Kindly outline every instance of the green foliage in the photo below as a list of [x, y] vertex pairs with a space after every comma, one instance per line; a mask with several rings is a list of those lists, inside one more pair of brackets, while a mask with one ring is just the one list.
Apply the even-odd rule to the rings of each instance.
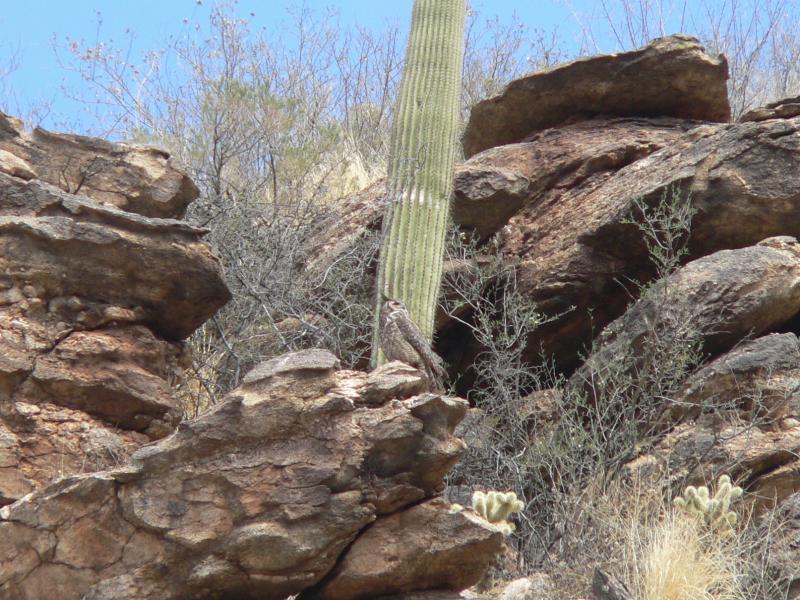
[[505, 535], [509, 535], [515, 531], [515, 525], [507, 520], [513, 513], [518, 513], [522, 511], [524, 507], [524, 503], [519, 500], [514, 492], [506, 492], [490, 491], [485, 493], [481, 491], [477, 491], [473, 493], [472, 502], [472, 506], [473, 510], [486, 520], [502, 530]]
[[744, 494], [741, 487], [733, 486], [729, 476], [723, 474], [719, 479], [716, 492], [712, 497], [708, 486], [689, 486], [685, 489], [683, 497], [676, 497], [673, 502], [674, 506], [690, 517], [699, 521], [709, 528], [717, 530], [728, 530], [734, 527], [738, 519], [737, 514], [730, 509], [730, 505]]

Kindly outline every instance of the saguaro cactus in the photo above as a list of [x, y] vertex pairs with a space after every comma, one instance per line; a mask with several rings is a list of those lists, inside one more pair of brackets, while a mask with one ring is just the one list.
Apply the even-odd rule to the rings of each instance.
[[384, 222], [384, 236], [379, 266], [372, 359], [374, 364], [380, 363], [378, 321], [381, 305], [385, 298], [401, 300], [427, 339], [432, 339], [434, 317], [439, 289], [456, 150], [466, 0], [415, 0], [405, 65], [392, 131], [391, 154], [388, 176], [388, 199]]

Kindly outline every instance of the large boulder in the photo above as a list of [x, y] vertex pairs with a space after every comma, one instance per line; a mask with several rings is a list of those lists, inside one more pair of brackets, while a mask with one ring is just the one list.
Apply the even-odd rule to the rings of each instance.
[[755, 121], [761, 121], [780, 118], [785, 119], [800, 116], [800, 96], [785, 98], [751, 110], [743, 114], [739, 119], [740, 122]]
[[800, 345], [794, 333], [768, 335], [741, 343], [691, 375], [667, 405], [662, 424], [669, 431], [655, 446], [625, 466], [628, 476], [639, 478], [641, 486], [658, 488], [662, 483], [671, 488], [672, 494], [681, 494], [686, 485], [706, 485], [724, 474], [730, 475], [747, 490], [744, 500], [757, 515], [780, 505], [800, 489], [800, 421], [797, 414], [800, 401]]
[[760, 427], [781, 429], [800, 425], [800, 341], [794, 333], [774, 333], [740, 343], [729, 352], [710, 362], [687, 379], [665, 416], [665, 422], [672, 423], [688, 418], [696, 418], [705, 412], [731, 413]]
[[26, 179], [38, 179], [53, 185], [68, 193], [87, 196], [98, 202], [149, 217], [181, 218], [189, 204], [197, 197], [199, 192], [190, 178], [174, 164], [167, 152], [142, 145], [109, 142], [101, 139], [70, 134], [54, 133], [38, 128], [31, 133], [26, 132], [18, 120], [0, 112], [0, 171]]
[[206, 231], [177, 220], [148, 218], [97, 203], [83, 196], [69, 194], [39, 180], [27, 181], [0, 173], [0, 280], [0, 288], [7, 304], [33, 297], [46, 304], [47, 312], [58, 311], [66, 315], [55, 315], [63, 321], [73, 318], [84, 320], [86, 326], [95, 327], [109, 321], [145, 323], [165, 339], [183, 339], [217, 311], [230, 297], [217, 259], [202, 238]]
[[573, 116], [588, 117], [598, 115], [621, 116], [667, 116], [708, 121], [728, 121], [731, 115], [727, 97], [728, 66], [725, 57], [710, 57], [697, 39], [683, 34], [655, 39], [643, 48], [628, 52], [584, 58], [512, 81], [500, 94], [482, 101], [473, 107], [462, 139], [465, 157], [469, 157], [489, 148], [520, 141], [531, 133], [558, 125]]
[[16, 121], [0, 113], [0, 504], [6, 504], [65, 475], [116, 467], [141, 445], [169, 434], [182, 416], [174, 389], [190, 359], [181, 341], [209, 318], [230, 298], [219, 261], [202, 238], [205, 231], [178, 220], [147, 217], [121, 208], [157, 215], [179, 215], [197, 192], [190, 180], [157, 150], [112, 144], [96, 139], [42, 132], [24, 133]]
[[352, 600], [384, 596], [417, 590], [425, 586], [434, 589], [459, 591], [478, 583], [495, 559], [502, 544], [503, 533], [469, 511], [450, 511], [447, 503], [440, 500], [431, 500], [379, 520], [357, 539], [337, 565], [329, 580], [317, 589], [301, 594], [301, 600]]
[[[486, 150], [456, 167], [453, 215], [458, 225], [475, 228], [482, 239], [499, 231], [493, 243], [499, 253], [516, 261], [518, 289], [552, 320], [536, 329], [528, 340], [528, 359], [535, 362], [541, 353], [554, 356], [564, 371], [577, 367], [577, 353], [591, 342], [592, 335], [623, 313], [635, 287], [624, 282], [648, 282], [655, 274], [636, 220], [641, 218], [639, 207], [670, 201], [676, 193], [681, 201], [690, 201], [695, 210], [688, 258], [697, 258], [719, 250], [746, 247], [770, 236], [800, 234], [800, 118], [718, 125], [672, 118], [594, 118], [539, 132], [522, 142]], [[305, 277], [323, 277], [326, 269], [364, 237], [380, 229], [383, 189], [380, 183], [343, 201], [320, 225], [309, 252]], [[439, 350], [463, 373], [481, 350], [464, 330], [440, 318]]]
[[[755, 246], [734, 250], [724, 250], [691, 262], [663, 280], [658, 282], [621, 317], [609, 325], [596, 340], [595, 347], [585, 363], [569, 378], [568, 387], [574, 389], [585, 388], [594, 399], [602, 397], [606, 373], [614, 370], [613, 365], [622, 361], [631, 372], [636, 372], [646, 358], [645, 345], [652, 338], [657, 337], [678, 342], [698, 343], [704, 354], [713, 356], [729, 350], [748, 335], [759, 335], [779, 327], [800, 312], [800, 245], [795, 238], [779, 237], [766, 239]], [[666, 351], [678, 352], [677, 348]]]
[[[542, 182], [538, 190], [506, 226], [499, 251], [520, 261], [516, 276], [520, 291], [532, 300], [551, 321], [533, 332], [529, 340], [529, 358], [536, 361], [540, 352], [555, 357], [564, 370], [575, 366], [578, 352], [589, 345], [592, 335], [623, 313], [636, 287], [627, 282], [648, 282], [655, 273], [637, 221], [641, 220], [640, 207], [672, 201], [677, 193], [678, 202], [691, 202], [694, 209], [688, 258], [696, 258], [724, 249], [733, 249], [752, 245], [769, 236], [800, 236], [800, 118], [749, 123], [691, 127], [690, 123], [659, 119], [596, 119], [536, 134], [524, 143], [491, 149], [469, 160], [509, 169]], [[466, 349], [461, 370], [479, 351], [456, 337], [448, 344]]]
[[[279, 600], [320, 582], [337, 564], [343, 552], [358, 553], [376, 536], [426, 540], [424, 564], [410, 572], [404, 561], [387, 571], [383, 589], [401, 592], [467, 585], [482, 574], [487, 557], [499, 551], [502, 536], [490, 525], [471, 516], [451, 514], [441, 501], [416, 504], [441, 490], [443, 476], [461, 455], [465, 445], [451, 434], [468, 407], [464, 400], [425, 394], [405, 398], [389, 391], [393, 385], [375, 381], [382, 376], [337, 370], [338, 361], [326, 351], [307, 351], [276, 358], [256, 368], [224, 401], [199, 418], [182, 423], [173, 435], [135, 452], [129, 464], [115, 470], [63, 479], [0, 510], [0, 597], [18, 600], [39, 600], [47, 590], [58, 589], [61, 599], [119, 600], [147, 597], [162, 599], [235, 597], [240, 599]], [[326, 585], [348, 587], [353, 576], [346, 557], [341, 563], [341, 583], [332, 575]], [[458, 563], [473, 541], [481, 554], [471, 559], [469, 570]], [[376, 404], [374, 387], [384, 390], [384, 402]], [[406, 546], [398, 550], [410, 562], [415, 560]], [[370, 402], [361, 399], [372, 388]], [[382, 372], [391, 379], [394, 367]]]
[[747, 421], [719, 419], [712, 417], [679, 425], [646, 453], [627, 464], [623, 470], [627, 478], [635, 478], [643, 488], [659, 489], [663, 486], [669, 488], [672, 496], [680, 495], [687, 485], [709, 485], [725, 473], [746, 490], [744, 501], [756, 515], [777, 506], [800, 489], [800, 427], [796, 426], [782, 430], [764, 430]]

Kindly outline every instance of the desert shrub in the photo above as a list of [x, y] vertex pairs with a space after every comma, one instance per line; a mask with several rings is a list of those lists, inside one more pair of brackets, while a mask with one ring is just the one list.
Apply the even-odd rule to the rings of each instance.
[[[238, 16], [235, 1], [213, 5], [207, 22], [186, 21], [184, 32], [138, 60], [129, 54], [126, 45], [98, 39], [92, 46], [70, 39], [61, 48], [71, 59], [62, 62], [82, 75], [86, 84], [79, 96], [98, 124], [93, 134], [155, 144], [168, 150], [187, 167], [202, 194], [190, 207], [186, 219], [209, 229], [208, 239], [220, 254], [233, 300], [190, 339], [194, 357], [192, 376], [183, 388], [188, 416], [212, 403], [237, 384], [254, 362], [291, 350], [312, 346], [328, 348], [338, 355], [345, 366], [360, 366], [369, 344], [364, 327], [370, 323], [372, 264], [376, 239], [369, 233], [316, 281], [304, 276], [300, 248], [339, 198], [365, 186], [385, 174], [391, 122], [402, 63], [402, 41], [399, 27], [345, 29], [334, 11], [295, 10], [279, 28], [253, 32], [247, 20]], [[466, 117], [469, 106], [530, 67], [551, 64], [558, 56], [554, 41], [516, 21], [502, 22], [470, 11], [465, 62], [462, 115]]]
[[[622, 466], [655, 442], [658, 418], [683, 381], [700, 361], [698, 334], [687, 324], [665, 323], [654, 329], [639, 344], [593, 367], [595, 379], [582, 387], [567, 387], [544, 357], [539, 366], [530, 365], [524, 360], [528, 335], [545, 320], [516, 286], [515, 265], [502, 257], [481, 257], [479, 248], [462, 239], [461, 245], [456, 238], [449, 252], [460, 260], [473, 260], [474, 268], [461, 271], [471, 275], [446, 281], [445, 306], [451, 315], [463, 314], [466, 305], [469, 317], [464, 319], [482, 350], [473, 364], [475, 381], [469, 400], [480, 411], [468, 421], [471, 431], [464, 432], [472, 443], [466, 457], [450, 477], [452, 498], [460, 498], [474, 488], [513, 490], [526, 505], [515, 538], [521, 564], [533, 569], [553, 554], [567, 553], [582, 543], [582, 532], [569, 530], [587, 502], [587, 492], [600, 493], [604, 485], [614, 480]], [[640, 228], [653, 262], [655, 276], [663, 278], [676, 269], [685, 257], [692, 214], [690, 199], [677, 191], [653, 202], [636, 201], [630, 223]], [[663, 286], [636, 285], [640, 294], [652, 296], [656, 307], [667, 307], [672, 300]]]
[[[627, 223], [639, 229], [651, 260], [654, 282], [624, 282], [633, 299], [644, 298], [652, 305], [650, 329], [635, 345], [593, 364], [594, 351], [586, 352], [593, 378], [578, 385], [566, 385], [544, 357], [537, 367], [523, 361], [527, 335], [545, 320], [516, 287], [513, 260], [482, 256], [493, 244], [480, 248], [464, 239], [451, 245], [451, 256], [473, 261], [473, 269], [457, 270], [463, 276], [449, 279], [445, 307], [469, 326], [483, 349], [475, 361], [471, 402], [478, 410], [468, 417], [462, 431], [469, 445], [466, 456], [449, 477], [448, 495], [461, 503], [475, 489], [513, 490], [525, 504], [511, 541], [521, 572], [544, 571], [553, 575], [560, 598], [575, 598], [586, 592], [593, 565], [616, 569], [625, 564], [624, 577], [642, 598], [686, 600], [697, 598], [773, 598], [780, 585], [765, 568], [769, 551], [761, 521], [750, 520], [737, 530], [735, 541], [716, 546], [670, 514], [671, 481], [640, 482], [626, 464], [653, 449], [669, 428], [661, 418], [686, 380], [703, 362], [700, 334], [691, 322], [676, 322], [669, 309], [675, 298], [665, 279], [686, 260], [693, 210], [689, 196], [676, 188], [657, 198], [636, 200]], [[730, 398], [698, 408], [722, 422], [737, 422], [742, 398]], [[678, 587], [682, 568], [698, 579]], [[757, 402], [758, 390], [750, 390], [751, 402]], [[690, 589], [705, 590], [705, 595], [691, 595]]]
[[371, 319], [374, 302], [372, 286], [378, 250], [378, 233], [367, 233], [347, 252], [322, 273], [312, 276], [304, 272], [302, 251], [317, 223], [328, 209], [324, 206], [258, 201], [252, 198], [229, 204], [225, 216], [211, 229], [210, 238], [228, 267], [227, 277], [234, 299], [196, 332], [192, 339], [193, 359], [193, 375], [184, 386], [183, 395], [188, 414], [195, 414], [237, 385], [246, 372], [262, 360], [289, 351], [315, 347], [329, 349], [339, 358], [345, 368], [364, 368], [369, 356], [371, 337]]

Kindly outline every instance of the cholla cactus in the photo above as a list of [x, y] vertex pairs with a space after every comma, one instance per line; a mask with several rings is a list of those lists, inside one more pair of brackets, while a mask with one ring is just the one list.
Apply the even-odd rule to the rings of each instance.
[[709, 488], [705, 486], [696, 487], [688, 486], [684, 492], [684, 496], [675, 498], [673, 502], [674, 506], [691, 517], [699, 520], [705, 525], [714, 529], [731, 529], [737, 522], [737, 514], [730, 510], [730, 504], [742, 496], [743, 492], [741, 487], [733, 486], [729, 476], [723, 474], [719, 479], [716, 493], [711, 498]]
[[514, 492], [504, 492], [490, 491], [486, 493], [479, 491], [473, 493], [472, 504], [473, 510], [486, 520], [502, 530], [505, 535], [511, 534], [515, 528], [514, 524], [507, 521], [507, 519], [511, 514], [521, 512], [525, 505], [518, 500]]

